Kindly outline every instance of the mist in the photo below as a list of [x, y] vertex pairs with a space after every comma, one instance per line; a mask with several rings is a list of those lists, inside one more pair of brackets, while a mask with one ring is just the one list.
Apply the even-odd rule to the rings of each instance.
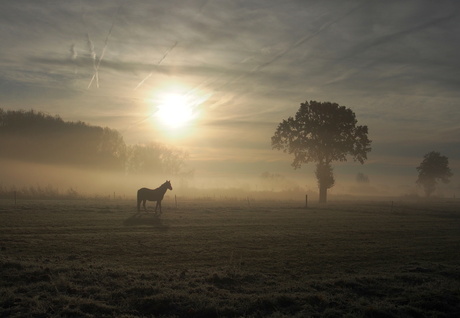
[[[1, 120], [0, 131], [0, 186], [5, 193], [16, 191], [30, 197], [65, 197], [98, 197], [133, 198], [140, 187], [156, 188], [166, 180], [171, 180], [175, 196], [190, 197], [257, 199], [276, 199], [303, 200], [306, 194], [314, 201], [318, 196], [318, 186], [314, 171], [314, 165], [304, 165], [302, 169], [294, 170], [287, 161], [274, 158], [271, 162], [252, 161], [246, 162], [191, 157], [186, 149], [155, 142], [131, 145], [125, 143], [123, 137], [118, 131], [80, 122], [66, 122], [59, 117], [33, 111], [4, 111], [0, 109]], [[405, 174], [388, 176], [386, 172], [376, 173], [375, 169], [359, 170], [364, 168], [356, 164], [345, 163], [334, 166], [335, 184], [330, 190], [331, 199], [378, 199], [389, 197], [417, 198], [422, 191], [416, 185], [415, 163], [412, 174]], [[454, 197], [459, 186], [455, 182], [446, 185], [439, 184], [434, 195], [438, 197]]]

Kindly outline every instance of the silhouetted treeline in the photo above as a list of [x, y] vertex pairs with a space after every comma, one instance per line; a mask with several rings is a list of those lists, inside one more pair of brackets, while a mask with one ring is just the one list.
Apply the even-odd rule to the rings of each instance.
[[177, 174], [182, 169], [186, 156], [184, 152], [153, 143], [146, 146], [141, 145], [127, 146], [119, 132], [106, 127], [92, 126], [80, 121], [76, 122], [66, 122], [58, 116], [52, 116], [32, 110], [28, 111], [5, 111], [0, 108], [0, 158], [52, 164], [59, 164], [118, 171], [124, 171], [132, 173], [160, 173]]

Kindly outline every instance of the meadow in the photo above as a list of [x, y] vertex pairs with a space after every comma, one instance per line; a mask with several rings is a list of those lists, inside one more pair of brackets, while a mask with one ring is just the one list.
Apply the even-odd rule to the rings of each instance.
[[0, 201], [0, 317], [418, 317], [460, 317], [460, 202], [336, 202], [304, 208], [304, 202], [285, 201], [207, 200], [180, 201], [178, 207], [170, 197], [163, 204], [163, 215], [159, 218], [150, 213], [137, 213], [134, 200], [60, 200]]

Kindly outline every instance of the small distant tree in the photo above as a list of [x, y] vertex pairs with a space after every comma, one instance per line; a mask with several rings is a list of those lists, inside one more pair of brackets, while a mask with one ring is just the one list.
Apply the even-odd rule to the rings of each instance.
[[443, 183], [447, 183], [451, 180], [448, 179], [453, 175], [449, 167], [448, 163], [448, 159], [446, 156], [442, 156], [439, 152], [432, 151], [432, 152], [426, 154], [423, 160], [420, 165], [416, 168], [419, 174], [416, 183], [424, 188], [425, 195], [428, 197], [435, 191], [436, 185], [438, 181], [442, 181]]
[[175, 175], [173, 176], [183, 176], [187, 175], [186, 166], [185, 162], [188, 158], [188, 153], [179, 149], [169, 147], [159, 143], [152, 143], [145, 145], [137, 145], [129, 146], [127, 152], [128, 153], [127, 160], [126, 169], [128, 173], [141, 174], [148, 174], [153, 175], [164, 174], [167, 176]]
[[361, 183], [369, 183], [369, 177], [363, 173], [362, 174], [361, 172], [356, 175], [356, 182]]
[[327, 200], [327, 190], [335, 184], [331, 162], [336, 161], [345, 161], [348, 155], [352, 156], [354, 160], [363, 164], [367, 157], [367, 153], [371, 150], [370, 146], [371, 142], [368, 138], [368, 126], [358, 126], [354, 111], [350, 109], [335, 103], [311, 101], [302, 103], [294, 118], [290, 117], [280, 123], [271, 139], [273, 149], [277, 149], [295, 155], [292, 165], [295, 169], [300, 168], [302, 163], [316, 162], [316, 173], [320, 194], [319, 201], [324, 204]]

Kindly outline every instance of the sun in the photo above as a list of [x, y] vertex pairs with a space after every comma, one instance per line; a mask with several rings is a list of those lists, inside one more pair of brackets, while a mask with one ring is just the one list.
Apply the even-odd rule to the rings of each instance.
[[186, 95], [175, 93], [168, 93], [170, 94], [165, 94], [160, 98], [159, 103], [157, 107], [157, 111], [155, 115], [159, 122], [165, 126], [170, 129], [176, 129], [181, 128], [189, 124], [192, 120], [196, 118], [196, 112], [194, 102], [191, 98]]
[[179, 139], [187, 138], [194, 135], [200, 131], [200, 122], [206, 112], [206, 103], [213, 94], [203, 89], [198, 86], [192, 87], [178, 83], [167, 83], [158, 87], [153, 91], [150, 92], [150, 98], [145, 99], [149, 106], [150, 116], [155, 131], [160, 133], [165, 137], [175, 139]]

